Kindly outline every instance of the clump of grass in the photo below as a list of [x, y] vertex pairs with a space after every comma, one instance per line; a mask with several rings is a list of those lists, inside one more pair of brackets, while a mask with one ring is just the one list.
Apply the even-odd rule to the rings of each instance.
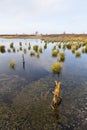
[[8, 49], [9, 54], [11, 51], [11, 49]]
[[26, 48], [24, 48], [24, 54], [28, 53], [27, 52]]
[[76, 47], [75, 45], [72, 45], [71, 48], [72, 53], [75, 53]]
[[31, 46], [29, 42], [28, 50], [32, 49], [31, 48]]
[[40, 53], [38, 51], [37, 53], [37, 57], [39, 58], [40, 57]]
[[14, 43], [12, 43], [14, 42], [10, 43], [10, 48], [13, 48]]
[[56, 62], [51, 66], [53, 67], [51, 67], [53, 72], [56, 73], [60, 73], [60, 72], [62, 68], [62, 62]]
[[67, 43], [69, 44], [66, 44], [67, 49], [71, 49], [72, 44], [71, 43]]
[[34, 56], [36, 54], [32, 51], [30, 51], [30, 56]]
[[45, 50], [47, 47], [47, 43], [45, 43], [44, 48]]
[[5, 46], [4, 45], [0, 45], [0, 52], [3, 53], [5, 52]]
[[61, 43], [60, 44], [59, 42], [58, 47], [61, 48]]
[[42, 53], [42, 48], [40, 47], [38, 51], [41, 53]]
[[76, 51], [75, 55], [76, 53], [76, 57], [80, 57], [81, 56], [81, 52], [80, 51]]
[[16, 61], [12, 60], [10, 62], [10, 66], [13, 70], [15, 67], [15, 62]]
[[19, 45], [22, 46], [22, 42], [19, 42]]
[[81, 52], [82, 50], [82, 53], [85, 53], [85, 48], [82, 48]]
[[34, 51], [37, 52], [38, 52], [38, 45], [34, 45], [33, 48]]
[[17, 49], [13, 48], [13, 52], [17, 51], [15, 50]]
[[66, 49], [66, 45], [64, 43], [62, 49], [65, 50]]
[[57, 56], [58, 52], [57, 48], [56, 50], [52, 50], [52, 56], [55, 57]]
[[21, 45], [19, 49], [20, 49], [21, 52], [22, 50], [22, 46]]
[[85, 53], [87, 53], [87, 44], [85, 47]]
[[52, 50], [56, 50], [56, 46], [54, 46]]
[[64, 61], [65, 59], [65, 53], [64, 52], [60, 52], [59, 55], [59, 57], [60, 61]]

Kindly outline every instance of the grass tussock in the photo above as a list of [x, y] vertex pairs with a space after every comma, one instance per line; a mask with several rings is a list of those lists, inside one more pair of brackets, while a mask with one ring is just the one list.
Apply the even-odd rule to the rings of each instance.
[[16, 61], [12, 60], [10, 62], [10, 66], [13, 70], [15, 67], [15, 62]]
[[76, 49], [76, 46], [74, 45], [72, 45], [71, 48], [72, 53], [75, 53]]
[[13, 48], [13, 52], [16, 52], [16, 50], [17, 49]]
[[4, 45], [0, 45], [0, 52], [3, 53], [5, 52], [5, 46]]
[[42, 53], [42, 48], [40, 47], [38, 51], [40, 52], [38, 53]]
[[34, 51], [37, 52], [38, 52], [38, 45], [34, 45], [33, 48]]
[[82, 48], [81, 52], [82, 50], [82, 53], [85, 53], [85, 48]]
[[45, 43], [44, 48], [45, 50], [47, 47], [47, 43]]
[[51, 66], [53, 67], [51, 67], [53, 72], [56, 73], [60, 73], [60, 72], [62, 68], [62, 62], [56, 62]]
[[85, 47], [85, 53], [87, 53], [87, 44]]
[[10, 53], [11, 51], [11, 49], [6, 50]]
[[14, 43], [12, 43], [14, 42], [10, 43], [10, 48], [13, 48], [14, 47]]
[[57, 57], [59, 50], [57, 48], [56, 50], [52, 50], [52, 55], [53, 57]]
[[81, 52], [80, 51], [76, 51], [75, 55], [76, 53], [76, 57], [80, 57], [81, 56]]
[[64, 52], [60, 52], [59, 55], [59, 57], [60, 61], [64, 61], [65, 59], [65, 53]]
[[22, 46], [22, 42], [19, 42], [19, 45]]
[[28, 53], [27, 52], [26, 48], [24, 48], [24, 54]]
[[35, 56], [35, 52], [31, 51], [30, 52], [30, 56]]

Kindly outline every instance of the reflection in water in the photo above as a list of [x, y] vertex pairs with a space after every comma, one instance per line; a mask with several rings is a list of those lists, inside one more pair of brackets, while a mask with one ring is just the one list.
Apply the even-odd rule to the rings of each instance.
[[25, 71], [25, 60], [23, 63], [23, 68]]
[[[54, 120], [56, 129], [59, 127], [60, 123], [59, 111], [59, 107], [61, 103], [62, 100], [60, 100], [60, 102], [56, 105], [55, 106], [54, 110], [53, 108], [54, 116]], [[61, 98], [60, 97], [60, 99], [61, 99]]]
[[25, 71], [25, 63], [24, 54], [22, 54], [22, 58], [23, 68]]

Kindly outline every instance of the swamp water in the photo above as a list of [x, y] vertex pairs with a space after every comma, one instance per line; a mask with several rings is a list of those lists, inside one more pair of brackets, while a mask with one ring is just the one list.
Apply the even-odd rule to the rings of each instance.
[[[53, 74], [52, 70], [51, 69], [52, 64], [58, 60], [58, 58], [57, 57], [53, 58], [52, 55], [52, 47], [58, 43], [51, 43], [47, 44], [47, 48], [45, 50], [44, 47], [44, 41], [38, 40], [32, 39], [34, 40], [28, 39], [0, 39], [0, 45], [5, 45], [5, 53], [0, 53], [0, 130], [86, 130], [87, 126], [87, 54], [81, 54], [81, 57], [77, 58], [75, 56], [70, 50], [66, 49], [65, 52], [65, 59], [61, 73], [57, 75], [58, 74]], [[62, 101], [60, 105], [57, 109], [53, 110], [51, 109], [50, 105], [52, 101], [53, 96], [52, 91], [54, 90], [55, 86], [54, 82], [55, 80], [59, 81], [62, 83], [61, 87], [61, 91]], [[39, 57], [35, 56], [30, 56], [30, 51], [34, 49], [33, 48], [34, 45], [38, 45], [42, 48], [42, 52]], [[11, 42], [13, 42], [16, 50], [14, 53], [12, 49], [11, 48], [11, 52], [7, 52]], [[13, 70], [10, 66], [10, 63], [11, 59], [15, 61], [15, 67]], [[25, 62], [22, 61], [23, 49], [26, 49], [26, 53], [24, 55], [24, 60]], [[22, 50], [19, 50], [20, 44], [19, 46], [19, 42], [22, 42]], [[31, 50], [27, 49], [30, 41], [31, 46]], [[59, 50], [62, 51], [62, 49]]]

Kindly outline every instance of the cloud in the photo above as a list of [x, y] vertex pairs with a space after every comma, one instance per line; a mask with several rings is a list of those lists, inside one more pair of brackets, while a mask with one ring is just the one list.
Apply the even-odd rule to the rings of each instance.
[[[45, 30], [49, 32], [51, 31], [57, 32], [57, 30], [63, 31], [73, 29], [71, 30], [75, 30], [76, 28], [79, 30], [77, 27], [77, 25], [81, 25], [83, 22], [85, 26], [87, 22], [87, 18], [86, 14], [87, 10], [86, 6], [87, 1], [85, 0], [81, 1], [77, 0], [78, 1], [72, 0], [34, 0], [0, 0], [0, 29], [1, 33], [4, 32], [15, 32], [16, 34], [17, 30], [19, 32], [33, 32], [33, 30], [40, 30], [41, 32], [45, 32]], [[85, 21], [82, 20], [85, 19]], [[79, 20], [80, 22], [77, 21]]]

